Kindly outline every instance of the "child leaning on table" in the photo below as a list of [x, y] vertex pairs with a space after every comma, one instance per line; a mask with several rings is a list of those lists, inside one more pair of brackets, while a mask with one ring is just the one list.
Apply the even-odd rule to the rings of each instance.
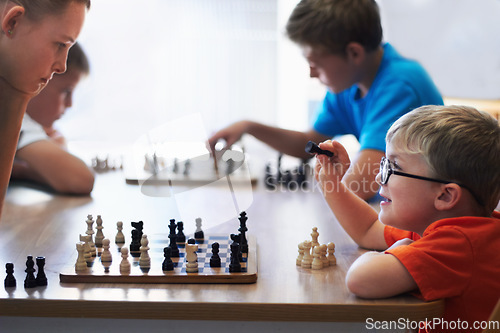
[[93, 188], [94, 178], [93, 173], [82, 160], [67, 151], [64, 137], [54, 128], [54, 124], [72, 104], [72, 95], [80, 80], [90, 72], [88, 60], [83, 50], [78, 43], [75, 43], [68, 52], [66, 73], [56, 74], [43, 90], [29, 102], [22, 124], [21, 131], [11, 175], [11, 179], [18, 179], [29, 180], [50, 186], [55, 191], [66, 194], [89, 195]]
[[49, 81], [54, 73], [62, 73], [67, 69], [65, 65], [68, 51], [77, 38], [83, 25], [86, 13], [90, 6], [91, 0], [69, 0], [65, 1], [57, 0], [0, 0], [0, 174], [0, 213], [9, 181], [23, 116], [30, 99], [40, 92]]
[[336, 141], [326, 141], [320, 144], [321, 148], [334, 152], [334, 157], [317, 156], [315, 175], [326, 201], [343, 227], [359, 246], [385, 252], [368, 252], [359, 257], [347, 272], [346, 283], [351, 292], [362, 298], [382, 298], [410, 292], [427, 301], [445, 299], [444, 321], [468, 321], [469, 333], [475, 321], [487, 320], [500, 296], [500, 212], [494, 211], [500, 199], [500, 128], [498, 122], [489, 115], [469, 107], [455, 106], [422, 106], [403, 116], [392, 125], [386, 136], [386, 156], [382, 160], [377, 180], [381, 187], [380, 214], [351, 192], [341, 181], [350, 163], [346, 150]]

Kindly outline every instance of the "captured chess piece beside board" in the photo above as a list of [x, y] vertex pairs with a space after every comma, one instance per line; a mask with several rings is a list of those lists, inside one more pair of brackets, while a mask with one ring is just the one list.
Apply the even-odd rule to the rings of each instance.
[[213, 183], [225, 177], [229, 177], [233, 185], [250, 183], [253, 187], [257, 182], [257, 179], [251, 172], [246, 159], [246, 154], [242, 151], [228, 149], [221, 151], [217, 151], [213, 154], [207, 154], [187, 159], [181, 159], [170, 156], [163, 156], [157, 153], [149, 154], [145, 154], [140, 158], [136, 156], [129, 156], [124, 164], [124, 169], [125, 179], [127, 184], [139, 184], [181, 186], [200, 186]]
[[298, 245], [298, 256], [296, 260], [296, 265], [306, 269], [319, 270], [327, 267], [336, 265], [335, 249], [335, 245], [332, 241], [327, 244], [319, 244], [318, 239], [319, 235], [317, 227], [313, 227], [311, 235], [312, 240], [306, 240]]
[[128, 245], [123, 231], [124, 225], [121, 221], [116, 223], [117, 232], [113, 242], [103, 234], [102, 218], [98, 216], [99, 223], [94, 242], [93, 218], [90, 214], [86, 219], [87, 226], [86, 235], [80, 235], [80, 242], [76, 243], [77, 254], [75, 260], [60, 272], [60, 281], [64, 283], [220, 283], [254, 283], [257, 279], [257, 248], [255, 238], [247, 235], [246, 212], [242, 212], [239, 217], [240, 226], [237, 234], [225, 235], [205, 235], [201, 227], [201, 219], [196, 219], [196, 230], [192, 237], [184, 235], [184, 223], [171, 219], [168, 225], [169, 233], [149, 236], [142, 231], [148, 226], [143, 221], [131, 222], [131, 240]]
[[[31, 288], [47, 286], [48, 282], [45, 272], [44, 265], [45, 267], [45, 257], [41, 256], [36, 257], [34, 261], [32, 256], [28, 254], [26, 262], [26, 270], [25, 268], [26, 276], [24, 282], [24, 288]], [[14, 263], [6, 263], [6, 271], [7, 275], [4, 281], [4, 288], [10, 288], [18, 286], [16, 280], [14, 273]], [[35, 268], [35, 261], [36, 265], [37, 268]]]

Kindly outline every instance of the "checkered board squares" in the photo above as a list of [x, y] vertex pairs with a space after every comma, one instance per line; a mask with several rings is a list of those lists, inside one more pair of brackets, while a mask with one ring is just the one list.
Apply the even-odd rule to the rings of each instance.
[[[214, 235], [206, 236], [204, 240], [196, 240], [198, 247], [197, 255], [199, 272], [195, 273], [186, 273], [185, 244], [179, 244], [180, 258], [172, 258], [174, 265], [174, 271], [162, 271], [163, 255], [163, 248], [169, 245], [167, 234], [149, 236], [149, 255], [151, 259], [151, 268], [147, 271], [143, 271], [139, 266], [139, 257], [128, 256], [131, 264], [131, 272], [127, 275], [120, 274], [119, 267], [121, 261], [120, 248], [117, 244], [111, 244], [111, 249], [113, 260], [109, 272], [105, 272], [98, 255], [94, 260], [93, 265], [83, 272], [75, 272], [74, 264], [77, 256], [76, 251], [71, 263], [60, 274], [60, 281], [64, 283], [170, 283], [254, 283], [257, 279], [257, 254], [255, 237], [248, 236], [249, 254], [242, 254], [242, 271], [237, 273], [229, 273], [231, 239], [225, 235]], [[219, 255], [221, 259], [221, 267], [210, 267], [210, 259], [212, 255], [212, 245], [215, 241], [219, 243]], [[100, 253], [103, 249], [98, 249]]]

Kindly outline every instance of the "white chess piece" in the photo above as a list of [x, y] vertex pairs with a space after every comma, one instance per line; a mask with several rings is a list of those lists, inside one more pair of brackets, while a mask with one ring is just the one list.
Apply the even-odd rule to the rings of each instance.
[[90, 247], [91, 255], [94, 257], [98, 256], [97, 255], [97, 250], [95, 244], [93, 240], [93, 236], [94, 232], [93, 229], [93, 225], [94, 221], [92, 215], [89, 214], [87, 217], [86, 224], [87, 222], [87, 227], [86, 234], [91, 237], [90, 238], [88, 242], [88, 243]]
[[97, 215], [96, 222], [96, 228], [97, 230], [95, 238], [95, 246], [98, 247], [102, 247], [102, 241], [104, 238], [104, 236], [102, 230], [104, 228], [103, 225], [103, 221], [101, 217], [101, 215]]
[[103, 251], [101, 255], [101, 262], [105, 269], [105, 272], [109, 272], [109, 268], [111, 265], [112, 261], [112, 257], [111, 253], [109, 249], [110, 245], [110, 240], [106, 238], [104, 238], [103, 241]]
[[84, 247], [85, 243], [83, 242], [78, 242], [77, 244], [76, 242], [76, 247], [78, 254], [77, 260], [75, 266], [75, 271], [78, 272], [85, 271], [87, 268], [87, 264], [84, 255]]
[[198, 272], [198, 268], [197, 255], [198, 245], [196, 244], [192, 244], [186, 243], [186, 262], [187, 260], [186, 268], [186, 272], [193, 273]]
[[335, 250], [335, 245], [333, 242], [329, 242], [327, 246], [328, 250], [328, 257], [327, 257], [329, 261], [331, 266], [336, 265], [336, 258], [334, 254]]
[[296, 265], [300, 267], [303, 259], [304, 253], [304, 249], [303, 242], [298, 244], [298, 256], [296, 260]]
[[91, 249], [89, 242], [90, 238], [90, 235], [84, 235], [86, 236], [80, 235], [79, 236], [79, 240], [84, 243], [83, 246], [84, 260], [86, 261], [87, 265], [87, 266], [91, 266], [93, 262], [94, 257], [92, 256]]
[[319, 234], [317, 230], [319, 228], [313, 226], [311, 235], [312, 239], [311, 245], [311, 249], [313, 252], [315, 247], [320, 245], [318, 241]]
[[117, 224], [117, 233], [115, 237], [115, 243], [120, 244], [126, 243], [125, 242], [125, 238], [123, 232], [122, 233], [123, 227], [123, 223], [122, 221], [118, 221]]
[[323, 268], [323, 263], [320, 258], [320, 254], [321, 250], [320, 250], [319, 246], [315, 246], [313, 252], [313, 258], [314, 258], [312, 262], [311, 267], [314, 270], [319, 270]]
[[129, 274], [131, 270], [131, 265], [128, 259], [129, 253], [128, 248], [126, 247], [122, 247], [121, 250], [121, 254], [122, 260], [120, 264], [120, 273], [123, 275]]
[[331, 264], [330, 263], [326, 255], [327, 255], [327, 245], [325, 244], [323, 244], [319, 246], [320, 252], [320, 260], [321, 260], [323, 264], [323, 268], [327, 267]]
[[143, 234], [141, 240], [140, 255], [139, 264], [140, 268], [145, 269], [149, 269], [151, 265], [151, 262], [150, 257], [148, 252], [150, 248], [148, 245], [149, 243], [148, 239], [146, 234]]
[[303, 261], [302, 259], [301, 267], [304, 268], [311, 268], [313, 258], [311, 255], [311, 242], [309, 241], [305, 241], [304, 243], [303, 241], [304, 252]]

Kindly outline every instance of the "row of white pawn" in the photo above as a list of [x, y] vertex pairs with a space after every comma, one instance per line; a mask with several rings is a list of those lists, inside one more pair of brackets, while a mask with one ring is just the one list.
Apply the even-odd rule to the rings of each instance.
[[334, 254], [335, 250], [335, 244], [332, 242], [325, 244], [320, 245], [318, 242], [318, 238], [319, 234], [315, 226], [311, 234], [312, 238], [312, 242], [307, 240], [298, 244], [298, 252], [299, 254], [296, 260], [296, 265], [305, 268], [310, 268], [314, 270], [318, 270], [326, 267], [336, 265], [336, 258]]

